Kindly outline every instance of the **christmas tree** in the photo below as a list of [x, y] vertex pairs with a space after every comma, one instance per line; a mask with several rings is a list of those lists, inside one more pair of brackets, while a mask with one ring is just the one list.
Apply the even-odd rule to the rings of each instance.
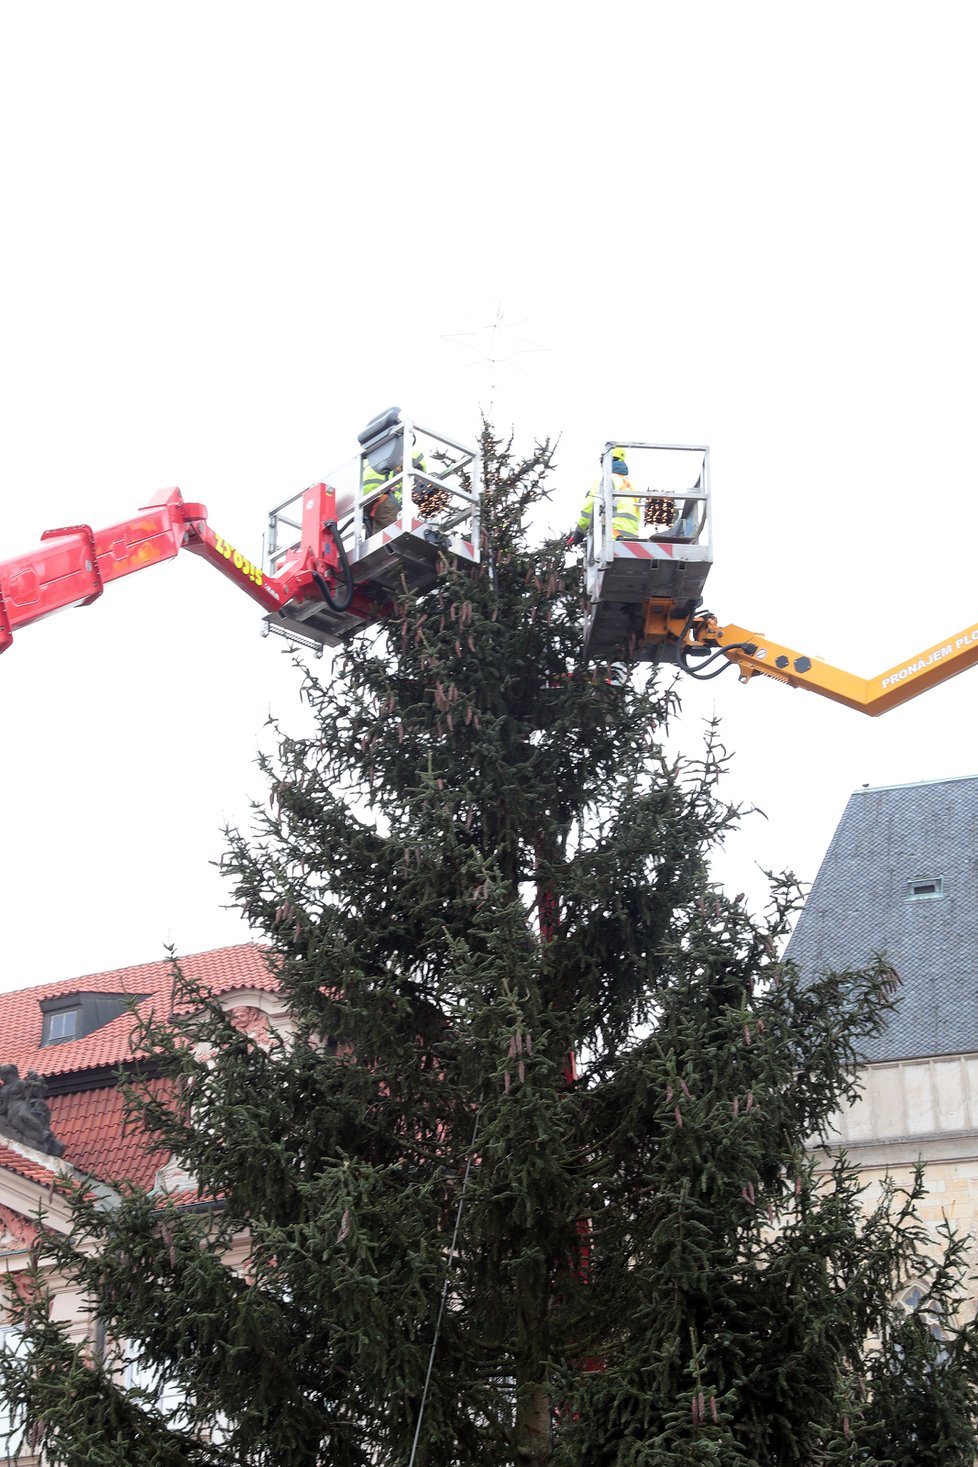
[[[763, 919], [710, 883], [709, 858], [738, 821], [718, 790], [725, 758], [715, 728], [691, 757], [674, 757], [665, 740], [678, 706], [668, 679], [580, 664], [581, 579], [559, 540], [533, 546], [527, 526], [553, 466], [547, 444], [523, 458], [485, 429], [484, 555], [475, 575], [443, 561], [434, 590], [402, 598], [376, 638], [351, 643], [323, 678], [302, 674], [315, 730], [302, 738], [280, 732], [265, 765], [270, 797], [249, 833], [230, 832], [226, 864], [237, 902], [264, 939], [296, 1027], [269, 1042], [244, 1035], [208, 997], [184, 984], [176, 1019], [141, 1036], [171, 1086], [168, 1099], [130, 1083], [131, 1106], [196, 1180], [194, 1206], [124, 1188], [117, 1207], [80, 1188], [68, 1236], [50, 1235], [30, 1287], [15, 1298], [25, 1351], [7, 1364], [7, 1393], [57, 1463], [454, 1467], [670, 1467], [674, 1464], [970, 1463], [976, 1446], [973, 1326], [961, 1323], [962, 1243], [950, 1236], [936, 1249], [915, 1220], [922, 1181], [868, 1209], [853, 1168], [812, 1148], [854, 1093], [854, 1055], [895, 1001], [889, 967], [800, 979], [779, 957], [795, 890], [778, 880]], [[90, 1298], [98, 1348], [77, 1346], [49, 1310], [47, 1268]], [[117, 1367], [124, 1341], [137, 1350], [148, 1387], [124, 1390]]]

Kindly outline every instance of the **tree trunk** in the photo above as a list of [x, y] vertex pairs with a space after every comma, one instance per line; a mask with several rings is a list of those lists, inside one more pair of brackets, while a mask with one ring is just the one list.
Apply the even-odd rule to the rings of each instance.
[[516, 1416], [516, 1446], [517, 1460], [521, 1467], [545, 1467], [550, 1462], [552, 1453], [550, 1396], [545, 1382], [518, 1385]]

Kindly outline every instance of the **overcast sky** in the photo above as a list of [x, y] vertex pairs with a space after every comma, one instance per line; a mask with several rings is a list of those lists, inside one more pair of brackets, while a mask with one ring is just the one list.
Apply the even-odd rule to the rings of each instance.
[[[976, 323], [974, 8], [965, 4], [617, 4], [369, 5], [65, 4], [0, 8], [0, 389], [1, 559], [31, 549], [47, 527], [122, 520], [168, 484], [207, 504], [214, 529], [258, 560], [268, 508], [349, 458], [363, 422], [393, 402], [455, 437], [472, 436], [486, 407], [523, 442], [560, 436], [554, 522], [570, 524], [608, 438], [710, 443], [717, 557], [706, 598], [718, 615], [867, 676], [974, 622]], [[22, 630], [0, 663], [3, 807], [1, 987], [9, 988], [157, 958], [168, 940], [186, 953], [248, 938], [214, 869], [224, 821], [246, 821], [249, 796], [265, 798], [253, 760], [268, 712], [298, 722], [297, 678], [251, 602], [190, 556], [108, 587], [100, 602]], [[693, 754], [715, 707], [734, 757], [728, 795], [764, 809], [732, 844], [723, 875], [756, 892], [755, 866], [790, 866], [811, 880], [852, 788], [975, 773], [976, 670], [877, 721], [759, 679], [689, 688], [679, 740]], [[500, 308], [511, 329], [498, 337], [495, 366], [448, 338], [489, 325]]]

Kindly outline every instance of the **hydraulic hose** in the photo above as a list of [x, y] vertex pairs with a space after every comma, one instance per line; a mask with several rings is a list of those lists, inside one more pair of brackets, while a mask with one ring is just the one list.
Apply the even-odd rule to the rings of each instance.
[[[711, 680], [719, 676], [727, 667], [736, 666], [726, 656], [727, 651], [742, 650], [752, 653], [757, 649], [749, 643], [732, 643], [725, 647], [719, 647], [700, 664], [700, 671], [694, 668], [691, 655], [691, 649], [686, 639], [697, 615], [695, 611], [689, 615], [678, 639], [678, 664], [685, 673], [696, 680]], [[718, 660], [722, 660], [722, 665], [709, 672], [705, 670], [713, 666]], [[700, 613], [700, 619], [712, 619], [712, 613]]]
[[346, 551], [334, 520], [324, 522], [323, 531], [330, 536], [336, 549], [343, 581], [343, 592], [338, 596], [334, 596], [326, 579], [317, 568], [313, 568], [313, 578], [328, 607], [335, 612], [346, 611], [352, 602], [354, 589], [352, 572]]
[[[688, 648], [683, 648], [680, 655], [680, 666], [685, 673], [697, 680], [711, 680], [722, 674], [728, 668], [737, 665], [725, 656], [727, 652], [737, 650], [752, 651], [751, 644], [745, 643], [732, 643], [717, 650], [701, 664], [700, 670], [695, 670], [691, 662]], [[718, 660], [722, 662], [721, 666], [715, 667], [712, 672], [705, 669], [712, 667]]]

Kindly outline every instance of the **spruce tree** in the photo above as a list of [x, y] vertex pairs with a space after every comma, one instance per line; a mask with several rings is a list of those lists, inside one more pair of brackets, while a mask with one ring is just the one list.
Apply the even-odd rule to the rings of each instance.
[[[949, 1237], [940, 1259], [915, 1220], [921, 1182], [867, 1210], [854, 1168], [810, 1149], [853, 1094], [855, 1049], [886, 1020], [895, 979], [882, 959], [865, 971], [800, 978], [779, 958], [794, 889], [778, 881], [763, 919], [710, 883], [709, 858], [738, 820], [718, 790], [725, 757], [714, 728], [691, 756], [672, 756], [665, 737], [678, 705], [669, 678], [580, 665], [581, 580], [557, 540], [533, 546], [526, 526], [553, 467], [548, 444], [523, 458], [485, 429], [484, 559], [473, 576], [444, 561], [434, 590], [400, 599], [380, 633], [338, 653], [325, 677], [302, 673], [315, 731], [300, 737], [276, 730], [276, 751], [263, 759], [270, 795], [249, 833], [230, 832], [226, 864], [237, 902], [266, 942], [296, 1029], [267, 1043], [243, 1035], [207, 997], [183, 983], [176, 1019], [141, 1036], [172, 1085], [168, 1100], [130, 1080], [133, 1113], [175, 1152], [200, 1189], [193, 1209], [126, 1187], [112, 1210], [91, 1188], [73, 1195], [71, 1234], [48, 1236], [32, 1282], [14, 1300], [29, 1348], [7, 1367], [8, 1390], [55, 1461], [73, 1464], [261, 1464], [268, 1467], [659, 1467], [901, 1462], [900, 1443], [941, 1443], [942, 1463], [971, 1460], [976, 1409], [973, 1325], [961, 1322], [961, 1242]], [[78, 1347], [48, 1310], [43, 1271], [51, 1264], [90, 1298], [100, 1349]], [[146, 1370], [176, 1385], [185, 1404], [177, 1416], [118, 1384], [120, 1342], [135, 1342]], [[908, 1315], [893, 1303], [914, 1282], [920, 1296]]]

